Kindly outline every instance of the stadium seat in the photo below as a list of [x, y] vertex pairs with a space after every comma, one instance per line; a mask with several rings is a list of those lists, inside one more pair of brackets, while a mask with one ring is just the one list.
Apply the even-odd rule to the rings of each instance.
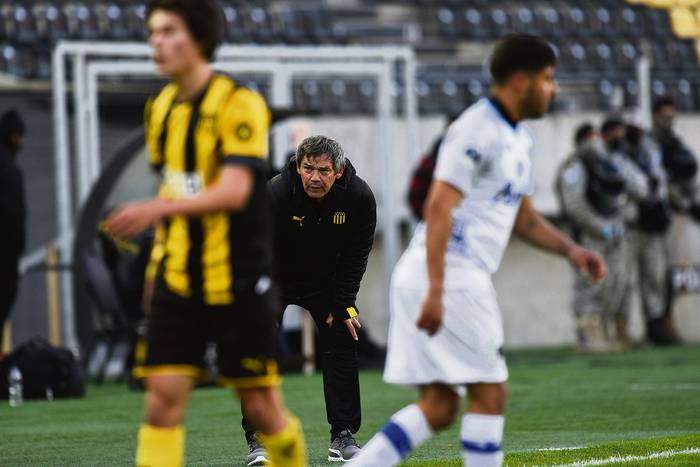
[[37, 73], [38, 59], [37, 54], [33, 49], [33, 47], [23, 46], [14, 47], [10, 45], [3, 53], [8, 55], [7, 65], [8, 73], [24, 79], [37, 79]]
[[292, 87], [294, 108], [303, 111], [317, 111], [321, 109], [321, 105], [320, 86], [318, 80], [312, 78], [310, 79], [305, 79], [299, 78], [294, 80]]
[[559, 36], [563, 33], [562, 20], [559, 11], [548, 4], [547, 4], [536, 7], [534, 11], [536, 19], [537, 30], [546, 36]]
[[248, 37], [244, 21], [238, 8], [227, 4], [224, 8], [225, 29], [226, 41], [234, 43], [240, 43], [249, 42], [249, 37]]
[[259, 6], [252, 6], [247, 10], [246, 14], [243, 18], [248, 37], [255, 43], [260, 44], [270, 44], [276, 42], [276, 40], [269, 15], [265, 9]]
[[351, 97], [356, 100], [358, 109], [359, 112], [372, 114], [376, 113], [377, 107], [377, 96], [376, 98], [377, 87], [375, 81], [371, 79], [365, 79], [360, 81], [357, 85], [352, 88], [355, 94]]
[[498, 6], [496, 6], [490, 10], [489, 15], [489, 20], [493, 31], [496, 36], [501, 36], [513, 32], [513, 31], [510, 19], [508, 15], [504, 9]]
[[671, 84], [672, 88], [672, 94], [679, 110], [684, 112], [691, 111], [696, 109], [696, 100], [695, 91], [690, 81], [684, 78], [681, 78]]
[[638, 106], [639, 102], [639, 86], [636, 80], [631, 80], [626, 81], [624, 89], [625, 93], [624, 100], [624, 105], [627, 107], [634, 107]]
[[474, 7], [469, 7], [462, 10], [462, 16], [464, 31], [464, 35], [468, 37], [479, 38], [485, 38], [491, 35], [490, 29], [484, 15], [485, 11]]
[[609, 111], [614, 109], [613, 100], [614, 95], [616, 87], [614, 83], [607, 79], [602, 79], [598, 84], [598, 108], [605, 111]]
[[446, 108], [446, 103], [444, 94], [441, 85], [443, 83], [436, 81], [431, 81], [429, 84], [429, 92], [421, 101], [423, 111], [428, 114], [440, 114], [445, 112]]
[[127, 26], [132, 40], [145, 40], [148, 36], [148, 32], [145, 18], [146, 10], [146, 5], [142, 2], [130, 2], [124, 6]]
[[564, 69], [575, 71], [581, 71], [589, 69], [589, 60], [588, 51], [586, 45], [580, 41], [575, 40], [563, 42], [560, 47], [561, 55], [561, 62]]
[[700, 37], [700, 29], [697, 22], [696, 17], [691, 9], [686, 7], [677, 6], [670, 8], [670, 18], [674, 34], [678, 37], [683, 38], [691, 38]]
[[300, 11], [303, 17], [304, 26], [312, 42], [320, 43], [324, 42], [328, 42], [332, 40], [332, 31], [330, 27], [331, 20], [329, 12], [323, 8], [306, 8]]
[[613, 50], [610, 46], [607, 41], [594, 41], [589, 46], [589, 57], [597, 70], [610, 71], [615, 68], [615, 63], [613, 59]]
[[33, 11], [29, 6], [25, 6], [21, 4], [7, 4], [0, 7], [0, 12], [4, 20], [4, 31], [7, 38], [18, 44], [33, 44], [38, 38], [38, 34]]
[[585, 10], [577, 6], [565, 6], [560, 12], [560, 14], [563, 19], [563, 30], [568, 34], [578, 36], [586, 34], [586, 31], [590, 31], [590, 25]]
[[665, 96], [668, 94], [668, 87], [664, 81], [659, 79], [654, 79], [651, 84], [652, 98], [653, 99]]
[[102, 39], [121, 40], [129, 39], [131, 35], [127, 16], [121, 6], [112, 2], [107, 3], [97, 3], [93, 7], [98, 27], [99, 35]]
[[457, 26], [458, 16], [454, 10], [443, 6], [435, 11], [439, 32], [442, 36], [452, 38], [459, 37], [463, 31]]
[[322, 84], [322, 93], [324, 106], [323, 110], [330, 113], [348, 113], [352, 110], [353, 105], [348, 98], [347, 85], [342, 79], [331, 79], [329, 80], [325, 80]]
[[471, 104], [480, 98], [485, 95], [488, 90], [488, 86], [480, 80], [476, 79], [470, 79], [467, 85], [467, 105]]
[[587, 20], [588, 26], [587, 35], [597, 37], [610, 35], [614, 32], [610, 30], [610, 25], [612, 18], [609, 10], [601, 6], [596, 7], [591, 5], [581, 8]]
[[694, 71], [698, 69], [698, 62], [695, 51], [695, 45], [694, 41], [684, 40], [670, 40], [663, 42], [658, 41], [651, 43], [652, 58], [654, 66], [658, 68], [662, 68], [666, 71]]
[[430, 113], [430, 105], [433, 101], [430, 95], [431, 89], [429, 83], [424, 79], [418, 79], [416, 82], [416, 88], [415, 90], [418, 101], [419, 113], [424, 114]]
[[624, 39], [620, 40], [618, 39], [612, 43], [614, 60], [616, 68], [620, 71], [627, 72], [632, 72], [635, 68], [637, 61], [641, 55], [637, 45], [633, 41]]
[[99, 36], [97, 21], [94, 13], [86, 4], [79, 2], [72, 2], [64, 4], [63, 10], [67, 25], [68, 33], [71, 38], [78, 39], [97, 39]]
[[56, 3], [43, 2], [35, 5], [33, 9], [37, 27], [38, 38], [53, 43], [61, 39], [66, 38], [68, 34], [66, 20], [62, 11]]
[[289, 7], [285, 7], [275, 13], [276, 21], [273, 22], [274, 27], [277, 29], [276, 34], [284, 43], [295, 44], [309, 42], [310, 36], [304, 22], [304, 18], [302, 14], [293, 8]]
[[535, 14], [531, 9], [525, 6], [521, 6], [513, 9], [511, 12], [511, 22], [513, 31], [521, 33], [536, 33], [535, 20]]
[[673, 6], [676, 1], [677, 0], [643, 0], [640, 2], [654, 8], [667, 8]]
[[0, 74], [10, 74], [10, 61], [13, 60], [16, 54], [16, 51], [14, 47], [7, 43], [0, 43]]
[[671, 25], [667, 11], [665, 10], [650, 8], [644, 8], [643, 11], [645, 18], [646, 27], [644, 33], [647, 35], [659, 38], [667, 38], [672, 35]]

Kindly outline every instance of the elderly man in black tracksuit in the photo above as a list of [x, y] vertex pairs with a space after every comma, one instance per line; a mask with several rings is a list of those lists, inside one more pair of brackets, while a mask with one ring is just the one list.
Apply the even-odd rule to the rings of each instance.
[[[372, 247], [376, 222], [376, 203], [372, 192], [366, 182], [361, 179], [337, 142], [324, 136], [312, 136], [302, 142], [286, 168], [268, 183], [274, 204], [276, 224], [275, 248], [284, 303], [299, 305], [311, 313], [319, 332], [325, 401], [328, 421], [331, 426], [331, 442], [328, 456], [330, 461], [347, 461], [360, 451], [352, 435], [360, 429], [361, 413], [356, 330], [360, 327], [355, 301]], [[256, 441], [252, 431], [244, 419], [243, 423], [250, 448], [247, 465], [259, 465], [265, 454]]]

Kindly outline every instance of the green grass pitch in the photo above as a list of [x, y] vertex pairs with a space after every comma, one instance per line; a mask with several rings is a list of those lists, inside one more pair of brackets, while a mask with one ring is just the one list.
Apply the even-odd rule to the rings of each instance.
[[[677, 348], [641, 351], [624, 354], [584, 356], [567, 349], [515, 352], [508, 355], [510, 373], [510, 395], [504, 443], [507, 465], [700, 465], [700, 345]], [[137, 427], [142, 417], [143, 393], [129, 391], [120, 385], [90, 385], [86, 399], [48, 402], [29, 402], [19, 408], [10, 408], [5, 401], [0, 406], [0, 466], [124, 466], [132, 464]], [[193, 394], [187, 419], [187, 466], [242, 466], [246, 450], [240, 426], [240, 410], [228, 391], [221, 389], [200, 389]], [[311, 465], [326, 465], [328, 434], [320, 377], [287, 376], [284, 382], [284, 394], [290, 408], [301, 417], [306, 433]], [[363, 444], [392, 413], [415, 399], [416, 391], [384, 385], [378, 372], [362, 373], [363, 427], [357, 438]], [[413, 466], [461, 466], [457, 424], [451, 429], [438, 435], [413, 454], [405, 464]]]

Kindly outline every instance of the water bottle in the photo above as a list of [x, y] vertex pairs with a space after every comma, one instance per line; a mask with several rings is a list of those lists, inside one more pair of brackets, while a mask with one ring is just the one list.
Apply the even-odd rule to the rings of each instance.
[[16, 407], [23, 404], [23, 394], [22, 375], [20, 369], [16, 366], [14, 366], [9, 370], [8, 381], [9, 405], [12, 407]]

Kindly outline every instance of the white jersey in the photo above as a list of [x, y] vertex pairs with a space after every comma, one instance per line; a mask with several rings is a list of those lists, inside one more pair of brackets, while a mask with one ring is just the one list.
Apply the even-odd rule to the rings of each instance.
[[[488, 98], [483, 98], [467, 109], [450, 127], [440, 148], [434, 178], [449, 184], [464, 194], [464, 199], [453, 211], [451, 236], [448, 244], [446, 262], [446, 267], [475, 266], [492, 274], [497, 270], [508, 242], [522, 198], [534, 191], [533, 170], [533, 138], [528, 128], [523, 124], [513, 124], [499, 105]], [[426, 233], [425, 223], [420, 223], [408, 249], [425, 249]]]
[[459, 394], [464, 394], [464, 384], [506, 382], [508, 374], [502, 350], [504, 340], [502, 318], [490, 276], [498, 267], [509, 239], [522, 197], [533, 192], [533, 141], [528, 129], [523, 124], [513, 125], [497, 103], [485, 97], [469, 108], [452, 124], [441, 146], [434, 177], [458, 189], [466, 196], [452, 212], [452, 230], [446, 255], [443, 325], [433, 337], [416, 327], [428, 286], [425, 224], [419, 225], [408, 249], [402, 256], [393, 272], [390, 301], [391, 318], [384, 378], [387, 383], [407, 385], [422, 385], [437, 382], [452, 385]]

